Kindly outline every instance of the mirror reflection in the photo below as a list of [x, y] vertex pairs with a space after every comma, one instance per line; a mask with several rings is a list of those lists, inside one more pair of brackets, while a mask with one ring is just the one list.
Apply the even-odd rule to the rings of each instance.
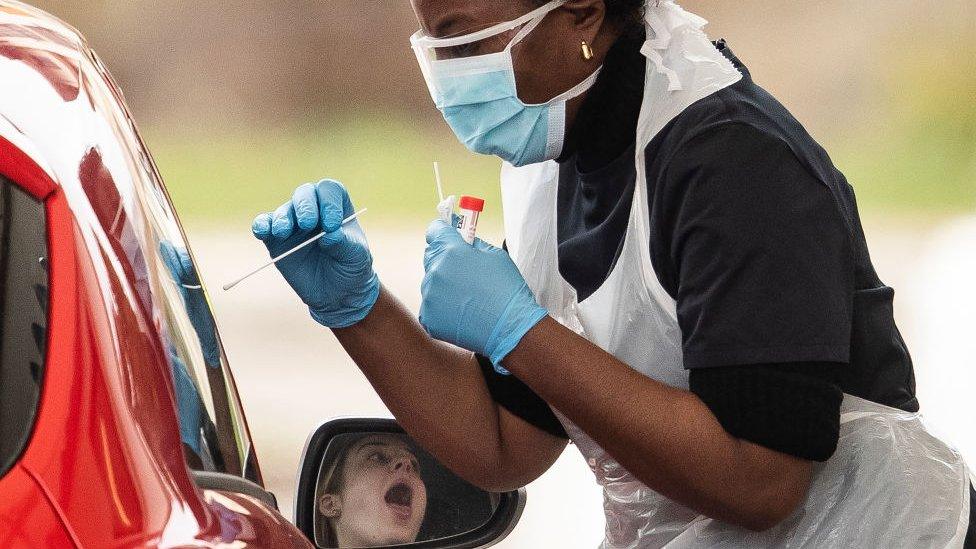
[[317, 545], [323, 548], [355, 548], [399, 545], [448, 537], [471, 531], [487, 522], [498, 504], [498, 497], [476, 488], [450, 472], [404, 434], [389, 432], [342, 433], [329, 441], [320, 466], [316, 488], [315, 536]]

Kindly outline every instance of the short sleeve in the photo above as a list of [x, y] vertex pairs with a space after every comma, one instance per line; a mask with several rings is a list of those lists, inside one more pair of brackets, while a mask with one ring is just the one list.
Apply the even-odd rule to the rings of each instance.
[[496, 372], [489, 359], [481, 355], [475, 355], [492, 398], [501, 406], [513, 414], [540, 429], [559, 438], [568, 438], [567, 434], [552, 410], [547, 403], [514, 375], [502, 375]]
[[707, 130], [684, 143], [673, 156], [655, 198], [660, 246], [665, 258], [682, 334], [685, 368], [694, 369], [733, 365], [819, 361], [845, 363], [849, 361], [853, 283], [853, 264], [849, 232], [829, 187], [811, 174], [783, 140], [743, 123], [728, 123]]
[[734, 437], [750, 441], [770, 449], [807, 460], [825, 461], [832, 456], [838, 444], [840, 407], [844, 395], [837, 384], [846, 365], [822, 362], [782, 363], [695, 369], [689, 372], [689, 389], [702, 400], [727, 432]]

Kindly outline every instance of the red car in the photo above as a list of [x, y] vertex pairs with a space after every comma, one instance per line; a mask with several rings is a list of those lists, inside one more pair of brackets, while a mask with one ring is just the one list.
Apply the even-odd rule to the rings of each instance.
[[[274, 497], [263, 488], [261, 472], [235, 385], [184, 235], [159, 174], [108, 72], [75, 30], [47, 14], [18, 2], [0, 0], [0, 547], [312, 547], [316, 529], [328, 528], [317, 516], [317, 479], [332, 436], [365, 431], [398, 432], [395, 423], [365, 420], [328, 423], [310, 438], [301, 474], [296, 512], [300, 529], [279, 515]], [[456, 480], [442, 481], [457, 491], [438, 494], [435, 477], [426, 478], [426, 507], [417, 511], [442, 542], [420, 540], [423, 547], [480, 547], [496, 542], [515, 524], [524, 501], [523, 492], [482, 496]], [[411, 493], [400, 484], [380, 495], [401, 515], [412, 513]], [[455, 532], [431, 523], [435, 503], [466, 529]], [[469, 505], [487, 505], [481, 526], [468, 520], [476, 514], [452, 499], [451, 493], [463, 493]], [[428, 457], [413, 460], [414, 467], [437, 468]]]
[[261, 488], [262, 477], [233, 380], [224, 358], [203, 291], [195, 277], [183, 235], [160, 178], [124, 106], [121, 93], [77, 32], [46, 14], [19, 4], [0, 4], [0, 228], [2, 301], [2, 364], [0, 388], [0, 547], [208, 546], [238, 541], [273, 547], [309, 547], [304, 535], [276, 512], [273, 497]]

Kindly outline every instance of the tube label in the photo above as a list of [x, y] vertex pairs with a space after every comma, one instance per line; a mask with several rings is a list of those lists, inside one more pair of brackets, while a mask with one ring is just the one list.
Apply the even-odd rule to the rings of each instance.
[[478, 220], [480, 212], [473, 210], [465, 209], [461, 209], [458, 229], [463, 239], [469, 244], [473, 244], [476, 234]]

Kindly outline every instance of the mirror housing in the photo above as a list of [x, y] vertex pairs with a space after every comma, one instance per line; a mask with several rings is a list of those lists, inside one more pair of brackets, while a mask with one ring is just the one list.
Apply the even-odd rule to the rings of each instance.
[[[303, 453], [298, 477], [294, 510], [296, 526], [317, 546], [315, 532], [316, 506], [318, 475], [330, 442], [337, 437], [365, 433], [377, 433], [407, 435], [393, 418], [339, 418], [325, 421], [308, 438]], [[496, 495], [498, 499], [497, 505], [486, 522], [472, 530], [446, 537], [387, 547], [400, 547], [414, 549], [471, 549], [491, 546], [505, 538], [514, 528], [520, 518], [526, 502], [525, 488]]]

